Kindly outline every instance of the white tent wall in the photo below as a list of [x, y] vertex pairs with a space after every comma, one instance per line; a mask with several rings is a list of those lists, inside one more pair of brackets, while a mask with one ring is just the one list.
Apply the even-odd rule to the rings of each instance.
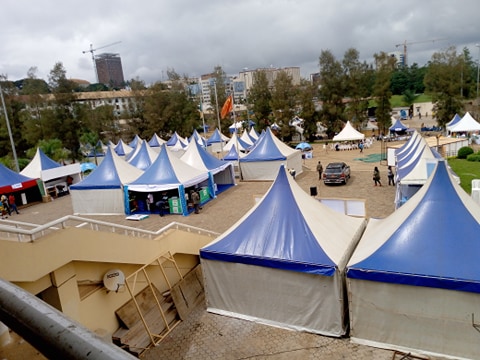
[[284, 164], [286, 169], [294, 169], [297, 176], [303, 172], [301, 152], [300, 151], [296, 151], [288, 155], [286, 160], [266, 161], [244, 162], [240, 162], [240, 166], [241, 174], [243, 180], [274, 180], [278, 172], [280, 165]]
[[353, 342], [371, 346], [409, 352], [414, 351], [420, 353], [436, 356], [449, 357], [457, 359], [480, 359], [480, 332], [472, 326], [472, 313], [477, 323], [480, 318], [480, 294], [458, 291], [424, 287], [393, 284], [347, 278], [350, 318], [350, 334]]
[[73, 214], [100, 214], [104, 215], [113, 214], [125, 214], [124, 197], [123, 189], [91, 189], [87, 190], [71, 190], [70, 192], [72, 200], [73, 210]]
[[207, 304], [207, 310], [210, 312], [234, 317], [274, 326], [325, 335], [339, 337], [346, 333], [344, 299], [342, 279], [338, 272], [333, 276], [324, 276], [243, 264], [201, 259], [204, 277], [210, 279], [206, 282]]

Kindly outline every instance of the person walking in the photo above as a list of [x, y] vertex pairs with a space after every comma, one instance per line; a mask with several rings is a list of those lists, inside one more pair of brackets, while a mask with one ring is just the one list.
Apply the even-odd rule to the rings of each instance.
[[387, 175], [388, 179], [388, 184], [389, 186], [392, 185], [394, 186], [395, 184], [394, 178], [394, 174], [391, 166], [388, 166], [388, 171]]
[[373, 174], [374, 186], [378, 186], [376, 185], [382, 186], [381, 181], [380, 172], [377, 166], [375, 166], [374, 169]]
[[323, 168], [323, 164], [322, 166], [321, 161], [318, 161], [318, 163], [316, 169], [318, 173], [319, 177], [318, 178], [320, 181], [322, 178]]
[[16, 204], [15, 196], [12, 194], [10, 194], [8, 198], [9, 206], [11, 211], [15, 211], [17, 215], [18, 214], [19, 214]]

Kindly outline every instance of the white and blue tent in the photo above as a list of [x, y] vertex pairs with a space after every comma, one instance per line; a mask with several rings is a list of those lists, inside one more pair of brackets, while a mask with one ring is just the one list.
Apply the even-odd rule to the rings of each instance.
[[[30, 178], [39, 178], [42, 180], [44, 193], [46, 194], [49, 187], [60, 185], [67, 187], [68, 183], [73, 184], [78, 183], [81, 179], [81, 171], [79, 162], [63, 166], [50, 158], [38, 147], [36, 153], [31, 161], [20, 173], [20, 174]], [[66, 180], [70, 177], [69, 181]]]
[[274, 180], [278, 172], [278, 169], [281, 164], [285, 165], [287, 169], [294, 169], [297, 175], [303, 173], [302, 162], [302, 156], [301, 151], [293, 149], [282, 142], [267, 128], [265, 134], [258, 139], [254, 146], [248, 154], [240, 159], [240, 168], [242, 176], [244, 180]]
[[458, 114], [457, 112], [454, 117], [453, 117], [451, 121], [446, 124], [447, 127], [452, 126], [459, 122], [461, 119], [461, 118]]
[[189, 139], [189, 144], [193, 141], [195, 140], [198, 144], [204, 148], [208, 147], [207, 146], [207, 140], [199, 134], [197, 130], [195, 129]]
[[148, 193], [152, 193], [155, 199], [161, 197], [161, 192], [168, 190], [170, 197], [176, 197], [179, 203], [178, 208], [181, 214], [186, 216], [189, 214], [185, 196], [188, 192], [188, 188], [214, 187], [208, 171], [202, 171], [187, 164], [171, 153], [165, 143], [161, 148], [160, 152], [157, 158], [147, 170], [139, 177], [133, 181], [129, 182], [124, 188], [125, 198], [125, 210], [126, 214], [130, 214], [131, 210], [131, 199], [140, 197], [143, 202]]
[[239, 151], [247, 151], [251, 146], [252, 145], [245, 143], [241, 138], [240, 139], [236, 133], [233, 133], [231, 137], [228, 142], [224, 145], [223, 150], [225, 152], [229, 152], [232, 147], [238, 148]]
[[469, 132], [480, 131], [480, 123], [479, 123], [473, 118], [469, 112], [467, 112], [460, 120], [452, 125], [452, 124], [447, 126], [447, 128], [448, 132], [452, 133], [453, 132]]
[[197, 141], [191, 141], [187, 147], [187, 149], [180, 159], [191, 166], [203, 171], [208, 171], [213, 178], [214, 188], [209, 190], [211, 197], [216, 197], [216, 194], [222, 192], [235, 185], [235, 177], [233, 165], [232, 163], [221, 161], [199, 145]]
[[131, 153], [134, 149], [128, 145], [121, 139], [120, 139], [118, 143], [113, 148], [116, 154], [121, 157], [124, 157]]
[[167, 142], [164, 140], [155, 133], [154, 133], [152, 137], [148, 142], [148, 145], [153, 148], [157, 148], [161, 147], [162, 143], [163, 144]]
[[347, 325], [346, 311], [347, 307], [344, 283], [345, 266], [365, 227], [365, 220], [344, 215], [329, 208], [308, 195], [287, 173], [283, 166], [279, 166], [280, 170], [274, 182], [264, 197], [234, 225], [210, 244], [200, 249], [200, 256], [205, 282], [207, 310], [211, 312], [286, 328], [333, 336], [341, 336], [346, 333]]
[[133, 139], [129, 144], [128, 142], [128, 146], [129, 146], [134, 149], [135, 147], [136, 149], [137, 145], [143, 140], [138, 136], [140, 135], [136, 134]]
[[128, 158], [128, 163], [144, 171], [154, 162], [158, 155], [158, 153], [151, 149], [146, 141], [141, 140], [138, 144], [136, 150], [131, 157]]
[[85, 179], [78, 183], [71, 186], [70, 191], [74, 214], [122, 214], [125, 212], [124, 207], [124, 200], [123, 185], [139, 177], [143, 171], [129, 164], [118, 156], [113, 150], [108, 149], [104, 159], [100, 165], [88, 175]]
[[409, 128], [405, 125], [404, 125], [400, 119], [396, 119], [392, 117], [392, 125], [389, 129], [390, 132], [393, 133], [402, 133], [406, 132]]
[[358, 343], [386, 348], [433, 354], [457, 358], [479, 359], [479, 334], [472, 324], [473, 316], [478, 325], [480, 302], [480, 263], [477, 258], [480, 253], [480, 208], [459, 185], [454, 182], [449, 172], [445, 161], [441, 160], [427, 183], [408, 202], [385, 219], [371, 219], [347, 267], [347, 280], [352, 340]]
[[218, 128], [216, 128], [213, 133], [207, 140], [208, 149], [209, 151], [217, 153], [222, 151], [225, 144], [229, 139], [229, 138], [225, 136], [220, 132]]
[[175, 156], [179, 157], [183, 154], [188, 144], [187, 140], [183, 138], [175, 131], [174, 133], [166, 143], [166, 146], [172, 151], [177, 155]]

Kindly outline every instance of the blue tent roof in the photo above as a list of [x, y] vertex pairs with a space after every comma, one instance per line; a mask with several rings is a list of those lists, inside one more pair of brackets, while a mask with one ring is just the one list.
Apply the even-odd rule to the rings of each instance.
[[207, 141], [201, 136], [200, 135], [196, 129], [195, 129], [192, 134], [190, 138], [189, 137], [189, 142], [191, 142], [194, 140], [198, 143], [205, 147], [207, 146]]
[[[250, 214], [239, 224], [218, 241], [201, 249], [200, 256], [205, 259], [247, 264], [329, 276], [334, 274], [336, 265], [324, 251], [302, 213], [290, 186], [285, 169], [281, 166], [277, 178], [264, 198]], [[271, 214], [267, 218], [264, 214]]]
[[198, 153], [203, 163], [208, 170], [214, 170], [220, 168], [225, 167], [225, 163], [214, 156], [210, 153], [205, 150], [198, 142], [194, 141], [194, 146], [198, 147], [197, 148]]
[[152, 161], [148, 152], [147, 147], [147, 142], [143, 141], [138, 152], [131, 158], [128, 161], [130, 164], [142, 170], [146, 170], [152, 163]]
[[176, 131], [175, 131], [168, 141], [167, 142], [167, 146], [175, 146], [175, 145], [179, 140], [182, 147], [185, 147], [185, 145], [181, 140], [180, 142], [179, 136]]
[[477, 205], [449, 176], [446, 161], [440, 160], [434, 173], [429, 182], [404, 206], [379, 223], [375, 235], [369, 229], [370, 223], [356, 251], [365, 248], [383, 231], [388, 231], [379, 247], [373, 245], [376, 249], [355, 263], [349, 266], [347, 276], [352, 278], [391, 283], [438, 288], [480, 293], [480, 263], [477, 258], [480, 253], [480, 243], [478, 235], [480, 231], [480, 218]]
[[116, 146], [114, 148], [115, 153], [120, 156], [124, 156], [128, 153], [126, 153], [124, 145], [125, 145], [123, 141], [120, 138], [120, 140]]
[[100, 164], [92, 173], [79, 183], [75, 184], [70, 187], [73, 190], [96, 189], [116, 189], [122, 187], [122, 183], [118, 174], [115, 166], [110, 148], [109, 148], [103, 160]]
[[272, 136], [273, 136], [269, 128], [262, 137], [260, 137], [256, 142], [254, 146], [248, 154], [244, 157], [239, 160], [242, 162], [267, 161], [286, 160], [287, 157], [282, 153], [275, 143]]
[[140, 141], [143, 140], [137, 135], [139, 134], [135, 135], [134, 139], [129, 143], [128, 144], [130, 147], [135, 148]]
[[445, 125], [447, 126], [451, 126], [454, 125], [460, 121], [461, 119], [461, 117], [457, 114], [455, 114], [454, 118], [449, 122]]
[[161, 145], [161, 144], [158, 140], [158, 134], [157, 136], [156, 132], [148, 142], [148, 145], [151, 147], [160, 147]]
[[220, 132], [217, 127], [214, 132], [207, 140], [207, 145], [209, 145], [215, 143], [219, 143], [223, 142], [223, 140]]
[[35, 179], [20, 174], [8, 168], [4, 165], [0, 163], [0, 187], [8, 186], [34, 180]]
[[239, 155], [237, 151], [235, 146], [232, 146], [229, 151], [223, 158], [223, 160], [228, 161], [234, 161], [239, 159]]
[[165, 144], [164, 144], [157, 158], [149, 169], [137, 179], [128, 185], [158, 184], [180, 184], [180, 182], [171, 163], [165, 148]]
[[403, 124], [400, 119], [397, 119], [395, 123], [388, 129], [391, 131], [399, 131], [397, 132], [404, 131], [405, 131], [409, 128]]
[[39, 154], [41, 169], [42, 171], [58, 167], [62, 166], [61, 165], [50, 158], [39, 148], [37, 150]]

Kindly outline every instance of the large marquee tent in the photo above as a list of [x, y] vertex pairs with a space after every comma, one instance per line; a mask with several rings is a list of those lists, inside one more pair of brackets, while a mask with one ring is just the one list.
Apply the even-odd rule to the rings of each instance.
[[122, 214], [125, 212], [124, 205], [124, 200], [123, 185], [139, 177], [143, 171], [129, 164], [118, 156], [114, 151], [108, 148], [104, 161], [82, 181], [70, 187], [73, 210], [74, 214]]
[[452, 125], [447, 126], [447, 130], [452, 133], [453, 132], [469, 132], [480, 131], [480, 123], [479, 123], [473, 118], [469, 112], [467, 112], [460, 120]]
[[294, 169], [297, 175], [303, 173], [302, 162], [302, 156], [301, 151], [293, 149], [281, 141], [271, 132], [270, 128], [267, 128], [266, 132], [259, 138], [249, 153], [245, 156], [240, 158], [240, 168], [243, 180], [274, 180], [278, 172], [278, 169], [281, 164], [285, 165], [287, 169]]
[[209, 194], [213, 197], [215, 197], [217, 193], [224, 191], [235, 185], [235, 176], [233, 167], [233, 163], [222, 161], [218, 159], [199, 145], [197, 141], [191, 141], [187, 147], [186, 151], [180, 159], [189, 165], [200, 170], [209, 172], [213, 177], [214, 193]]
[[40, 201], [42, 200], [42, 194], [39, 185], [40, 179], [32, 178], [23, 175], [15, 172], [2, 164], [0, 164], [0, 195], [3, 194], [8, 195], [10, 193], [14, 195], [17, 203], [25, 204]]
[[480, 208], [450, 176], [445, 160], [441, 160], [427, 183], [408, 202], [385, 219], [371, 219], [347, 267], [347, 282], [352, 340], [357, 343], [409, 352], [420, 352], [440, 356], [474, 359], [479, 359], [479, 333], [473, 326], [473, 316], [478, 314], [480, 307], [480, 263], [477, 258], [480, 251]]
[[362, 140], [366, 137], [365, 136], [364, 134], [358, 131], [351, 125], [350, 121], [347, 121], [346, 125], [345, 126], [338, 134], [333, 137], [333, 141], [355, 141]]
[[347, 325], [346, 315], [347, 304], [344, 285], [344, 272], [345, 266], [365, 227], [365, 220], [344, 215], [329, 208], [308, 195], [287, 173], [283, 166], [279, 166], [278, 175], [266, 195], [245, 215], [234, 225], [210, 244], [199, 250], [206, 289], [207, 310], [211, 312], [286, 328], [333, 336], [341, 336], [346, 333]]
[[143, 174], [133, 181], [129, 182], [124, 188], [125, 196], [125, 213], [131, 214], [130, 201], [133, 197], [139, 197], [146, 198], [148, 193], [152, 193], [155, 199], [160, 197], [161, 192], [166, 191], [173, 192], [179, 203], [178, 207], [185, 217], [189, 214], [185, 196], [188, 192], [188, 188], [203, 187], [208, 187], [210, 193], [213, 193], [213, 181], [208, 171], [200, 170], [189, 165], [171, 153], [165, 143], [161, 148], [160, 152], [157, 158], [147, 170]]
[[78, 183], [81, 179], [81, 171], [79, 162], [63, 166], [51, 159], [38, 147], [35, 155], [31, 161], [19, 174], [32, 178], [40, 178], [43, 182], [43, 192], [46, 193], [48, 188], [58, 185], [66, 188], [70, 184]]

